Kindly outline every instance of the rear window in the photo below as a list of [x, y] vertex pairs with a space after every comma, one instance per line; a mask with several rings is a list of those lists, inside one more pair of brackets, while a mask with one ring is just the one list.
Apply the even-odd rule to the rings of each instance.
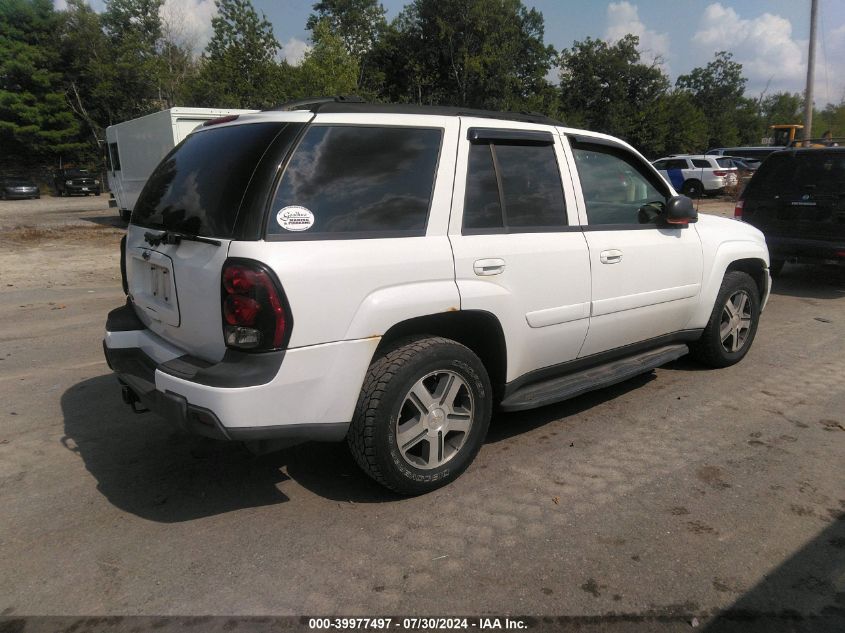
[[805, 152], [772, 155], [764, 161], [754, 175], [746, 190], [746, 198], [768, 198], [776, 195], [823, 194], [845, 194], [845, 153], [833, 153], [810, 150]]
[[265, 151], [286, 124], [274, 122], [249, 124], [207, 129], [190, 135], [167, 155], [153, 172], [139, 197], [132, 214], [132, 223], [152, 228], [165, 229], [203, 236], [227, 238], [232, 237], [242, 200], [254, 171]]
[[382, 127], [339, 125], [314, 125], [307, 131], [287, 166], [275, 196], [268, 220], [267, 233], [270, 239], [356, 238], [421, 236], [425, 233], [443, 131], [438, 128]]

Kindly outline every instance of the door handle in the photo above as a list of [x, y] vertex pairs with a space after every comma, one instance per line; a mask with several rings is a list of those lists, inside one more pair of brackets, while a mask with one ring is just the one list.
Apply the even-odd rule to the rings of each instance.
[[619, 263], [622, 259], [622, 251], [615, 249], [605, 250], [600, 253], [600, 261], [605, 264], [612, 264]]
[[500, 274], [504, 271], [505, 265], [505, 260], [498, 258], [492, 258], [488, 259], [482, 259], [474, 261], [473, 269], [476, 275], [481, 276], [487, 276]]

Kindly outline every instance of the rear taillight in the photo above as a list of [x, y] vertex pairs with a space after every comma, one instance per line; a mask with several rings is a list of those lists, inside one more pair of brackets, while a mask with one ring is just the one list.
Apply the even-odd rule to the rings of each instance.
[[286, 299], [276, 278], [267, 268], [255, 261], [238, 259], [230, 259], [224, 264], [222, 276], [221, 293], [224, 339], [227, 346], [235, 349], [255, 351], [265, 351], [283, 348], [289, 341], [292, 321]]
[[713, 174], [718, 177], [722, 177], [726, 176], [728, 172], [727, 171], [719, 170], [714, 170]]
[[744, 203], [744, 200], [738, 200], [735, 205], [734, 214], [735, 219], [742, 219]]

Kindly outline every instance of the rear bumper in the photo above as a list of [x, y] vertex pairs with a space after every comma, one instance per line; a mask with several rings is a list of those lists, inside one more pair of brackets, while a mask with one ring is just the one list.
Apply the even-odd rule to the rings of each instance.
[[41, 192], [37, 189], [29, 189], [24, 191], [12, 189], [6, 189], [4, 191], [6, 199], [27, 199], [39, 196]]
[[774, 236], [766, 234], [766, 241], [772, 258], [783, 259], [795, 257], [803, 259], [822, 260], [838, 260], [845, 261], [845, 241], [832, 241]]
[[237, 440], [281, 440], [290, 444], [308, 440], [337, 441], [345, 437], [367, 368], [379, 339], [347, 341], [260, 354], [241, 353], [229, 350], [218, 363], [210, 363], [187, 355], [146, 328], [136, 315], [132, 306], [128, 305], [109, 313], [103, 345], [107, 362], [129, 394], [124, 397], [130, 403], [136, 396], [140, 405], [166, 419], [183, 431], [220, 439]]

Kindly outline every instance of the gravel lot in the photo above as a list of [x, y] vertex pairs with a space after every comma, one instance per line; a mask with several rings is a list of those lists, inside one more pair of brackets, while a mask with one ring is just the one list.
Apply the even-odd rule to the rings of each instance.
[[[588, 631], [687, 631], [695, 617], [702, 631], [845, 631], [845, 272], [789, 264], [775, 288], [750, 354], [739, 366], [710, 372], [684, 359], [628, 382], [537, 411], [495, 416], [487, 443], [467, 473], [451, 486], [421, 498], [405, 499], [388, 494], [358, 471], [343, 445], [307, 444], [257, 458], [238, 446], [178, 435], [153, 415], [134, 415], [121, 402], [116, 382], [104, 363], [100, 341], [106, 312], [122, 303], [118, 266], [119, 222], [104, 197], [0, 203], [0, 611], [8, 625], [16, 616], [382, 614], [562, 616], [558, 621], [532, 620], [532, 626], [561, 625]], [[732, 204], [706, 200], [701, 211], [732, 215]], [[124, 625], [101, 621], [99, 630], [121, 630]]]

